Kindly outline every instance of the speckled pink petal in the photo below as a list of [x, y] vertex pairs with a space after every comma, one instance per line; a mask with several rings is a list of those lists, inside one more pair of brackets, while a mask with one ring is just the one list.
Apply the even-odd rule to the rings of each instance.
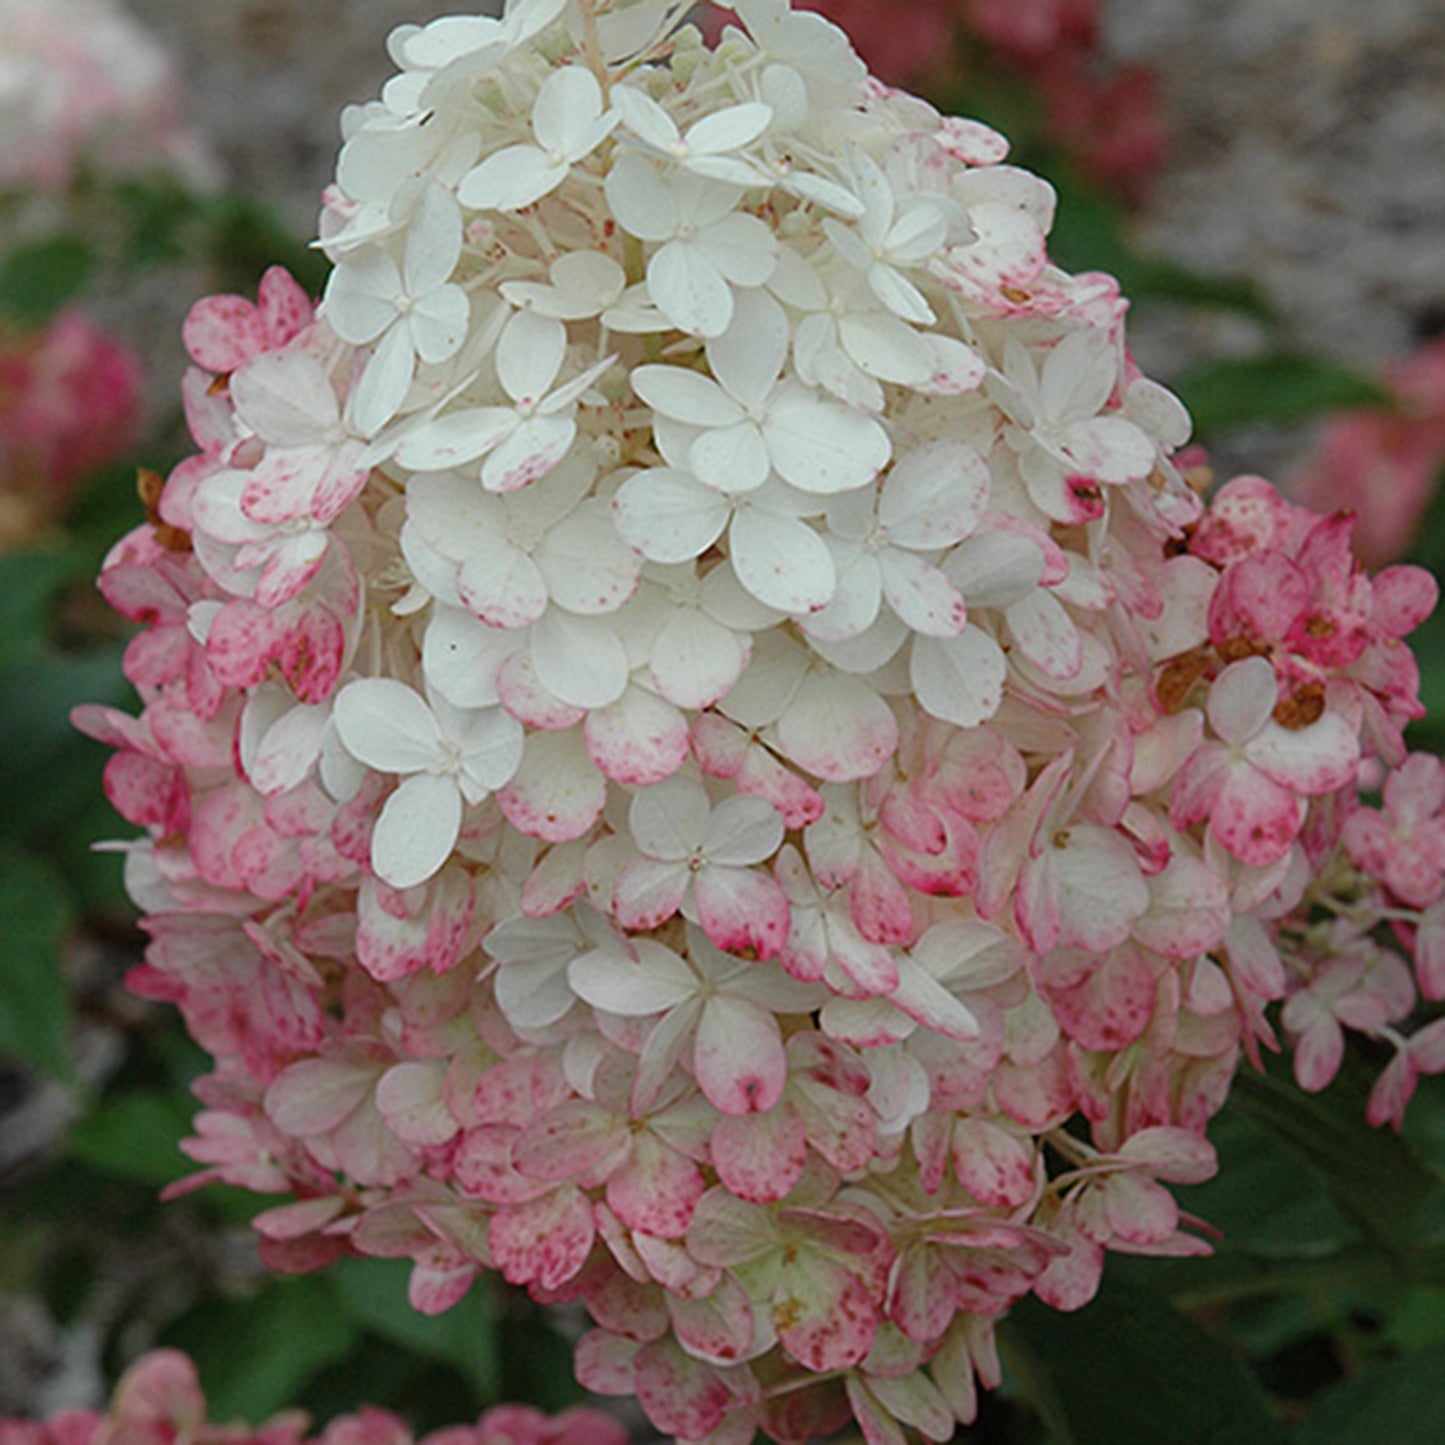
[[513, 1284], [536, 1284], [546, 1289], [554, 1289], [575, 1277], [585, 1263], [596, 1232], [587, 1196], [574, 1187], [564, 1187], [523, 1205], [503, 1207], [493, 1218], [487, 1236], [496, 1264], [506, 1280]]

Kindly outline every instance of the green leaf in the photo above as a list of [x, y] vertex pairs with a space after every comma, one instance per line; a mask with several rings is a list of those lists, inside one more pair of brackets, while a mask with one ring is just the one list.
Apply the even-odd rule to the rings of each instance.
[[1271, 1414], [1261, 1386], [1224, 1345], [1150, 1293], [1107, 1280], [1099, 1298], [1076, 1314], [1061, 1314], [1030, 1298], [1015, 1309], [1000, 1331], [1001, 1346], [1023, 1394], [1040, 1413], [1052, 1445], [1283, 1445], [1289, 1436]]
[[587, 1394], [575, 1380], [572, 1344], [549, 1321], [541, 1310], [528, 1305], [525, 1313], [508, 1313], [499, 1332], [499, 1352], [503, 1385], [501, 1393], [506, 1399], [526, 1400], [549, 1413], [558, 1413], [587, 1399]]
[[82, 292], [91, 279], [95, 266], [95, 256], [89, 245], [80, 238], [63, 236], [29, 244], [14, 251], [0, 264], [0, 314], [25, 325], [42, 325]]
[[459, 1304], [439, 1316], [420, 1315], [407, 1301], [407, 1287], [411, 1267], [408, 1262], [350, 1258], [337, 1264], [332, 1274], [339, 1298], [354, 1320], [382, 1337], [425, 1358], [451, 1365], [467, 1380], [476, 1394], [478, 1408], [496, 1401], [500, 1393], [496, 1321], [487, 1292], [474, 1288]]
[[192, 1354], [215, 1422], [245, 1419], [254, 1424], [287, 1407], [314, 1373], [348, 1356], [360, 1337], [354, 1319], [339, 1307], [335, 1292], [320, 1276], [276, 1279], [254, 1298], [245, 1301], [205, 1302], [167, 1333], [167, 1342]]
[[1390, 407], [1392, 396], [1373, 378], [1329, 361], [1281, 351], [1251, 358], [1211, 362], [1192, 367], [1174, 381], [1172, 386], [1192, 413], [1198, 433], [1206, 437], [1223, 430], [1250, 424], [1296, 422], [1324, 412], [1365, 407]]
[[1445, 1289], [1437, 1285], [1422, 1285], [1406, 1292], [1391, 1313], [1386, 1328], [1386, 1334], [1391, 1343], [1404, 1350], [1417, 1350], [1428, 1347], [1445, 1348]]
[[0, 848], [0, 1052], [8, 1052], [36, 1069], [67, 1078], [71, 1070], [67, 993], [61, 967], [60, 946], [73, 921], [73, 904], [65, 884], [48, 863], [32, 855], [13, 848]]
[[43, 649], [48, 638], [51, 606], [58, 592], [86, 572], [86, 560], [75, 548], [49, 547], [0, 555], [0, 670], [33, 657]]
[[0, 812], [0, 835], [28, 842], [46, 837], [92, 803], [100, 787], [100, 774], [109, 750], [75, 732], [68, 719], [71, 708], [85, 701], [124, 706], [132, 695], [122, 673], [120, 647], [76, 655], [48, 653], [7, 670], [0, 686], [0, 733], [6, 747], [6, 788]]
[[1325, 1257], [1358, 1240], [1359, 1234], [1328, 1192], [1322, 1191], [1315, 1176], [1295, 1152], [1280, 1149], [1274, 1136], [1243, 1109], [1227, 1106], [1209, 1130], [1219, 1158], [1219, 1171], [1209, 1182], [1175, 1190], [1180, 1206], [1221, 1232], [1224, 1252], [1239, 1251], [1280, 1259]]
[[1364, 1441], [1380, 1441], [1395, 1445], [1437, 1445], [1445, 1418], [1445, 1348], [1436, 1348], [1365, 1370], [1323, 1391], [1297, 1435], [1299, 1445], [1357, 1445]]
[[1370, 1070], [1353, 1056], [1349, 1056], [1331, 1088], [1318, 1095], [1307, 1095], [1294, 1084], [1278, 1061], [1271, 1061], [1268, 1072], [1243, 1071], [1236, 1080], [1230, 1103], [1296, 1155], [1329, 1193], [1340, 1210], [1375, 1247], [1407, 1273], [1426, 1204], [1436, 1192], [1437, 1183], [1402, 1139], [1388, 1130], [1371, 1128], [1364, 1117], [1371, 1080]]
[[198, 212], [208, 249], [218, 265], [226, 268], [251, 295], [262, 273], [272, 265], [283, 264], [308, 294], [317, 296], [325, 285], [331, 267], [325, 256], [298, 236], [271, 207], [254, 197], [232, 193], [203, 198]]
[[196, 1166], [179, 1151], [179, 1141], [190, 1133], [194, 1106], [186, 1099], [157, 1091], [136, 1090], [107, 1101], [81, 1119], [70, 1129], [68, 1150], [74, 1159], [106, 1172], [151, 1186], [162, 1187], [194, 1171]]

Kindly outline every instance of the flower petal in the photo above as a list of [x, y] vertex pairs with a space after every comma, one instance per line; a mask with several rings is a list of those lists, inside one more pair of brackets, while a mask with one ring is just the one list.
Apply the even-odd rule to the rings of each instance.
[[693, 1067], [704, 1096], [725, 1115], [765, 1114], [778, 1102], [787, 1078], [786, 1062], [780, 1030], [773, 1015], [746, 1001], [716, 994], [703, 1007], [694, 1044]]
[[372, 836], [371, 859], [374, 870], [383, 881], [398, 890], [413, 887], [434, 875], [450, 856], [460, 831], [463, 797], [452, 779], [421, 772], [406, 780], [386, 802]]

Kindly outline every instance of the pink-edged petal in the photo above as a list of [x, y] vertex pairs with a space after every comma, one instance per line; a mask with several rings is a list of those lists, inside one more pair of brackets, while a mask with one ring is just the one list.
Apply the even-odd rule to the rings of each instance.
[[820, 1254], [809, 1252], [787, 1267], [773, 1301], [774, 1320], [782, 1346], [804, 1367], [818, 1373], [846, 1370], [862, 1362], [871, 1348], [879, 1325], [878, 1306], [870, 1289], [857, 1275]]
[[1414, 630], [1433, 612], [1439, 597], [1439, 586], [1434, 577], [1424, 568], [1411, 565], [1400, 565], [1387, 568], [1371, 579], [1372, 616], [1389, 637], [1403, 637]]
[[606, 1181], [628, 1158], [634, 1139], [625, 1122], [590, 1102], [579, 1100], [558, 1105], [525, 1129], [512, 1146], [513, 1161], [518, 1170], [530, 1177], [554, 1184], [576, 1179], [591, 1187]]
[[624, 1225], [662, 1239], [680, 1239], [686, 1232], [696, 1205], [706, 1187], [701, 1171], [690, 1159], [662, 1144], [653, 1133], [645, 1132], [636, 1135], [630, 1158], [608, 1181], [606, 1195], [608, 1204]]
[[694, 885], [694, 903], [698, 922], [714, 945], [727, 952], [742, 953], [761, 959], [773, 958], [786, 941], [789, 929], [790, 907], [780, 887], [768, 874], [745, 868], [709, 866], [697, 874]]
[[808, 1158], [807, 1140], [799, 1114], [791, 1105], [785, 1102], [766, 1113], [726, 1115], [714, 1126], [709, 1145], [711, 1161], [722, 1183], [738, 1198], [760, 1203], [773, 1203], [787, 1196], [802, 1173]]
[[1085, 1049], [1114, 1050], [1126, 1047], [1143, 1033], [1153, 1015], [1157, 994], [1156, 980], [1146, 957], [1138, 949], [1115, 949], [1088, 978], [1068, 989], [1054, 991], [1052, 995], [1053, 1008], [1064, 1031]]
[[1143, 1164], [1153, 1176], [1169, 1182], [1189, 1184], [1202, 1183], [1213, 1177], [1219, 1168], [1218, 1154], [1208, 1140], [1188, 1129], [1174, 1126], [1151, 1126], [1133, 1133], [1119, 1150], [1120, 1157]]
[[652, 1427], [664, 1434], [685, 1441], [703, 1441], [716, 1429], [736, 1402], [726, 1380], [717, 1369], [684, 1353], [671, 1339], [644, 1346], [637, 1354], [632, 1386]]
[[1007, 612], [1008, 629], [1022, 654], [1047, 677], [1064, 682], [1077, 675], [1083, 663], [1082, 641], [1077, 626], [1059, 601], [1045, 589], [1037, 589], [1010, 607]]
[[1171, 795], [1169, 820], [1172, 827], [1181, 831], [1208, 817], [1229, 773], [1230, 763], [1228, 751], [1220, 745], [1211, 743], [1199, 746], [1186, 760], [1178, 772]]
[[714, 995], [703, 1007], [694, 1043], [693, 1067], [702, 1091], [709, 1101], [725, 1115], [766, 1113], [777, 1104], [788, 1076], [782, 1039], [775, 1016], [750, 1003], [725, 995]]
[[502, 662], [496, 676], [496, 691], [502, 705], [510, 715], [527, 728], [554, 731], [570, 727], [581, 721], [586, 714], [585, 710], [563, 702], [540, 684], [528, 652], [516, 651]]
[[945, 1331], [957, 1307], [955, 1281], [950, 1271], [940, 1268], [933, 1250], [920, 1242], [911, 1244], [900, 1251], [897, 1264], [890, 1278], [889, 1316], [908, 1338], [920, 1342], [936, 1341]]
[[589, 756], [577, 729], [531, 734], [526, 739], [521, 764], [509, 782], [497, 792], [497, 801], [509, 823], [527, 835], [549, 843], [565, 843], [586, 833], [601, 814], [606, 801], [606, 781]]
[[961, 441], [936, 442], [907, 453], [896, 461], [884, 485], [878, 511], [879, 522], [894, 545], [925, 551], [952, 545], [970, 534], [983, 516], [992, 484], [985, 455], [975, 446]]
[[782, 751], [793, 761], [823, 780], [840, 782], [875, 776], [894, 754], [898, 743], [898, 724], [890, 707], [867, 683], [858, 678], [830, 671], [810, 671], [776, 726]]
[[307, 293], [282, 265], [274, 265], [264, 273], [258, 289], [257, 306], [267, 343], [274, 347], [284, 346], [296, 337], [314, 318], [315, 307]]
[[487, 1238], [496, 1267], [510, 1284], [537, 1284], [546, 1290], [556, 1289], [579, 1273], [586, 1261], [596, 1233], [588, 1197], [575, 1188], [561, 1188], [523, 1205], [504, 1207], [492, 1219]]
[[1210, 829], [1229, 853], [1251, 866], [1265, 866], [1282, 858], [1298, 835], [1305, 816], [1306, 803], [1292, 791], [1245, 764], [1226, 773], [1210, 814]]
[[1148, 908], [1149, 893], [1129, 843], [1117, 832], [1092, 825], [1077, 825], [1069, 829], [1050, 852], [1048, 864], [1060, 912], [1061, 942], [1101, 954], [1126, 939], [1134, 923]]
[[576, 435], [576, 424], [571, 416], [538, 414], [525, 419], [490, 451], [483, 463], [481, 479], [488, 491], [504, 494], [519, 490], [547, 475], [558, 467], [571, 447]]
[[359, 964], [378, 982], [389, 983], [425, 968], [442, 975], [459, 961], [474, 914], [475, 897], [468, 873], [459, 868], [445, 869], [427, 888], [420, 900], [409, 900], [411, 910], [398, 913], [391, 890], [374, 879], [364, 880], [357, 899], [356, 953]]
[[237, 566], [243, 570], [261, 564], [261, 573], [256, 585], [255, 600], [264, 607], [275, 608], [297, 596], [316, 575], [325, 559], [329, 540], [324, 532], [314, 530], [241, 550], [236, 555]]
[[1201, 860], [1177, 849], [1163, 871], [1148, 880], [1150, 900], [1148, 910], [1134, 924], [1134, 937], [1144, 945], [1171, 958], [1188, 959], [1213, 949], [1222, 941], [1232, 916], [1225, 882]]
[[1209, 602], [1208, 622], [1211, 639], [1221, 645], [1236, 638], [1272, 639], [1284, 637], [1309, 606], [1313, 586], [1298, 563], [1281, 551], [1271, 549], [1240, 559], [1226, 570]]
[[[673, 1328], [679, 1342], [690, 1354], [706, 1360], [727, 1363], [743, 1359], [752, 1348], [756, 1327], [753, 1304], [747, 1292], [735, 1276], [724, 1274], [711, 1293], [700, 1299], [674, 1298], [668, 1302]], [[738, 1429], [735, 1442], [728, 1438], [718, 1439], [718, 1445], [742, 1445], [753, 1425], [746, 1420]]]
[[616, 783], [639, 787], [654, 785], [676, 774], [689, 755], [689, 736], [686, 719], [674, 704], [638, 686], [630, 686], [617, 702], [588, 714], [584, 727], [584, 738], [589, 755], [604, 775]]
[[615, 916], [622, 927], [635, 931], [649, 931], [675, 915], [681, 906], [691, 875], [682, 861], [659, 862], [646, 858], [634, 858], [623, 868], [614, 887], [612, 905]]
[[537, 621], [547, 609], [548, 595], [544, 579], [531, 556], [508, 543], [504, 535], [488, 536], [477, 536], [457, 577], [458, 596], [469, 612], [490, 627], [501, 629], [516, 629]]
[[961, 1118], [954, 1123], [951, 1153], [955, 1174], [967, 1190], [983, 1204], [1005, 1208], [1018, 1208], [1028, 1201], [1037, 1186], [1037, 1165], [1034, 1143], [985, 1120]]
[[871, 942], [885, 945], [906, 943], [913, 934], [914, 918], [908, 891], [877, 852], [870, 848], [863, 853], [858, 871], [849, 884], [850, 916], [863, 938]]
[[1304, 728], [1286, 729], [1271, 719], [1251, 741], [1247, 750], [1250, 762], [1272, 780], [1306, 796], [1315, 796], [1340, 789], [1353, 780], [1360, 758], [1358, 731], [1337, 713], [1328, 712]]
[[188, 353], [197, 365], [219, 375], [233, 372], [261, 350], [266, 340], [260, 313], [254, 303], [238, 295], [207, 296], [193, 305], [182, 327], [182, 339]]
[[933, 637], [952, 637], [962, 632], [967, 619], [967, 610], [962, 596], [942, 572], [914, 554], [894, 548], [887, 551], [878, 559], [883, 593], [896, 615], [911, 631]]

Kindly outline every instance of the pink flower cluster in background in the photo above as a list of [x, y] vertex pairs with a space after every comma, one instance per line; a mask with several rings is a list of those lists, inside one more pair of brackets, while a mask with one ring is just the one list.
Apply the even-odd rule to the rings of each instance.
[[[1189, 418], [1129, 357], [1117, 284], [1051, 263], [1052, 189], [1005, 161], [1003, 137], [872, 80], [835, 26], [779, 0], [745, 0], [713, 49], [663, 0], [612, 10], [583, 0], [516, 0], [501, 18], [462, 16], [395, 31], [385, 99], [353, 110], [322, 228], [334, 271], [319, 308], [282, 272], [192, 310], [183, 396], [197, 452], [171, 472], [151, 519], [112, 550], [100, 588], [140, 628], [125, 656], [143, 710], [80, 709], [78, 724], [113, 747], [106, 793], [139, 829], [126, 874], [151, 939], [136, 991], [174, 1004], [214, 1062], [188, 1151], [211, 1179], [290, 1198], [257, 1217], [265, 1258], [278, 1269], [318, 1269], [345, 1252], [412, 1260], [411, 1303], [444, 1311], [489, 1271], [547, 1301], [581, 1300], [596, 1323], [576, 1352], [584, 1384], [637, 1398], [657, 1429], [684, 1442], [804, 1441], [856, 1422], [872, 1445], [949, 1439], [999, 1377], [993, 1325], [1022, 1296], [1076, 1309], [1096, 1291], [1106, 1250], [1171, 1255], [1207, 1250], [1170, 1190], [1214, 1172], [1206, 1131], [1242, 1059], [1276, 1046], [1276, 1004], [1310, 1088], [1326, 1081], [1352, 1028], [1394, 1051], [1370, 1112], [1396, 1120], [1417, 1074], [1445, 1066], [1435, 1024], [1411, 1033], [1417, 1000], [1438, 998], [1436, 809], [1400, 734], [1422, 710], [1407, 636], [1436, 602], [1429, 574], [1401, 566], [1369, 579], [1352, 556], [1350, 519], [1295, 507], [1259, 478], [1236, 478], [1206, 507], [1179, 468]], [[1356, 802], [1361, 768], [1390, 774], [1380, 822]]]
[[1381, 565], [1406, 553], [1413, 543], [1445, 467], [1445, 338], [1438, 338], [1387, 368], [1383, 380], [1396, 399], [1394, 409], [1361, 409], [1329, 418], [1295, 479], [1295, 491], [1308, 505], [1325, 509], [1347, 509], [1356, 516], [1356, 548], [1370, 565]]
[[42, 1422], [0, 1418], [0, 1445], [173, 1445], [180, 1440], [192, 1445], [591, 1445], [626, 1445], [628, 1434], [621, 1424], [600, 1410], [580, 1406], [550, 1417], [531, 1407], [504, 1405], [486, 1411], [474, 1425], [456, 1425], [424, 1435], [419, 1441], [401, 1418], [373, 1407], [335, 1419], [314, 1435], [303, 1411], [287, 1411], [257, 1426], [211, 1422], [194, 1363], [175, 1350], [156, 1350], [136, 1362], [118, 1382], [106, 1413], [80, 1409], [59, 1413]]
[[98, 331], [82, 311], [71, 308], [38, 334], [0, 331], [0, 546], [21, 539], [64, 507], [81, 477], [125, 453], [135, 442], [140, 424], [143, 369], [139, 358], [121, 342]]
[[967, 61], [957, 42], [961, 33], [984, 45], [993, 60], [1022, 77], [1042, 108], [1046, 134], [1092, 181], [1134, 203], [1142, 198], [1163, 160], [1169, 142], [1155, 73], [1144, 65], [1108, 63], [1100, 53], [1100, 23], [1108, 0], [922, 0], [904, 5], [880, 4], [873, 0], [808, 0], [809, 6], [845, 28], [875, 73], [895, 84], [916, 86], [936, 96], [968, 81]]
[[177, 75], [166, 50], [115, 0], [0, 0], [0, 188], [30, 186], [61, 190], [71, 183], [84, 163], [122, 173], [161, 167], [178, 171], [192, 183], [205, 184], [214, 176], [214, 165], [198, 136], [185, 124]]

